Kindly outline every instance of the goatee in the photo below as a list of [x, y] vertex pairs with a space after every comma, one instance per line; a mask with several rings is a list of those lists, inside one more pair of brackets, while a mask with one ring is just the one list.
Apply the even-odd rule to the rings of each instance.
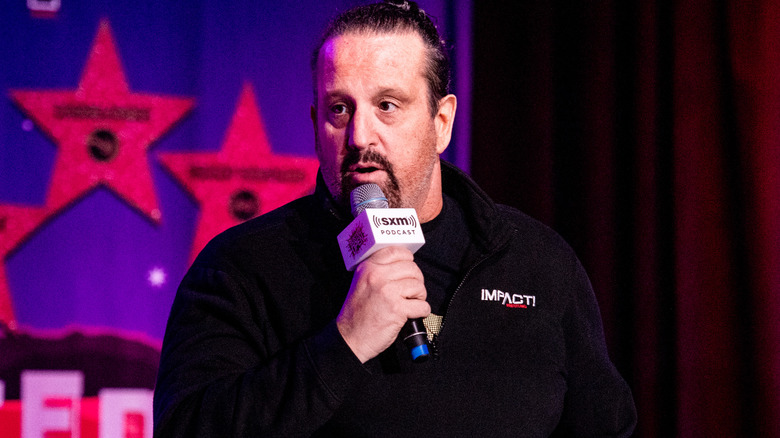
[[350, 167], [362, 163], [370, 163], [378, 165], [385, 173], [387, 176], [386, 180], [377, 182], [386, 197], [391, 208], [396, 208], [401, 206], [401, 197], [399, 185], [391, 163], [381, 154], [370, 149], [368, 150], [352, 150], [345, 156], [340, 169], [340, 181], [341, 189], [342, 201], [348, 204], [351, 191], [359, 185], [354, 183], [347, 176]]

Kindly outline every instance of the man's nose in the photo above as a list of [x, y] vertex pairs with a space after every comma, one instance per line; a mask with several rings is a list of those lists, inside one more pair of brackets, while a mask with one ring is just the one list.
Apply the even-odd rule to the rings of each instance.
[[376, 132], [376, 121], [371, 111], [363, 109], [356, 109], [353, 114], [348, 127], [348, 133], [349, 137], [348, 146], [354, 149], [363, 149], [375, 146], [377, 141]]

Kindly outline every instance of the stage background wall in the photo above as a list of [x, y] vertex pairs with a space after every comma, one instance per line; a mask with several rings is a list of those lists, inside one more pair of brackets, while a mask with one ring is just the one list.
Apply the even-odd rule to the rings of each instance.
[[[310, 109], [312, 96], [309, 56], [327, 20], [356, 1], [235, 1], [197, 0], [185, 2], [123, 0], [101, 1], [62, 0], [58, 12], [34, 12], [21, 0], [0, 3], [0, 240], [0, 373], [6, 401], [19, 398], [21, 372], [26, 369], [79, 369], [86, 372], [84, 397], [94, 397], [102, 387], [152, 387], [159, 347], [176, 287], [206, 235], [240, 221], [226, 213], [231, 206], [220, 190], [249, 191], [242, 214], [258, 214], [311, 191], [316, 170]], [[471, 10], [470, 1], [421, 0], [419, 5], [434, 17], [449, 46], [456, 48], [454, 86], [461, 97], [453, 142], [444, 157], [468, 169]], [[207, 172], [231, 171], [232, 184], [217, 185], [218, 176]], [[0, 411], [0, 424], [16, 414], [8, 402]], [[91, 140], [97, 149], [87, 151]]]

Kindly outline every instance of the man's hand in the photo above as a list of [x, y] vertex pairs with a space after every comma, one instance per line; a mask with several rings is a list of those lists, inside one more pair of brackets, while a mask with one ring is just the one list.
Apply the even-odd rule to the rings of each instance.
[[350, 348], [363, 363], [376, 356], [391, 345], [408, 319], [421, 318], [430, 314], [430, 306], [426, 301], [426, 291], [422, 273], [414, 261], [412, 252], [403, 247], [388, 247], [378, 251], [357, 266], [347, 298], [337, 318], [337, 327]]

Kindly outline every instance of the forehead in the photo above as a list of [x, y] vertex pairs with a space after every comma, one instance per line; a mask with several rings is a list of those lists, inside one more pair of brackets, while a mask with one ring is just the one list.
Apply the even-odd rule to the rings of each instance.
[[368, 75], [406, 80], [424, 76], [425, 57], [426, 51], [421, 37], [413, 31], [407, 32], [381, 33], [369, 32], [351, 33], [335, 36], [325, 41], [320, 51], [317, 66], [317, 73], [318, 81], [328, 83], [339, 78], [353, 78], [357, 76], [364, 77]]

